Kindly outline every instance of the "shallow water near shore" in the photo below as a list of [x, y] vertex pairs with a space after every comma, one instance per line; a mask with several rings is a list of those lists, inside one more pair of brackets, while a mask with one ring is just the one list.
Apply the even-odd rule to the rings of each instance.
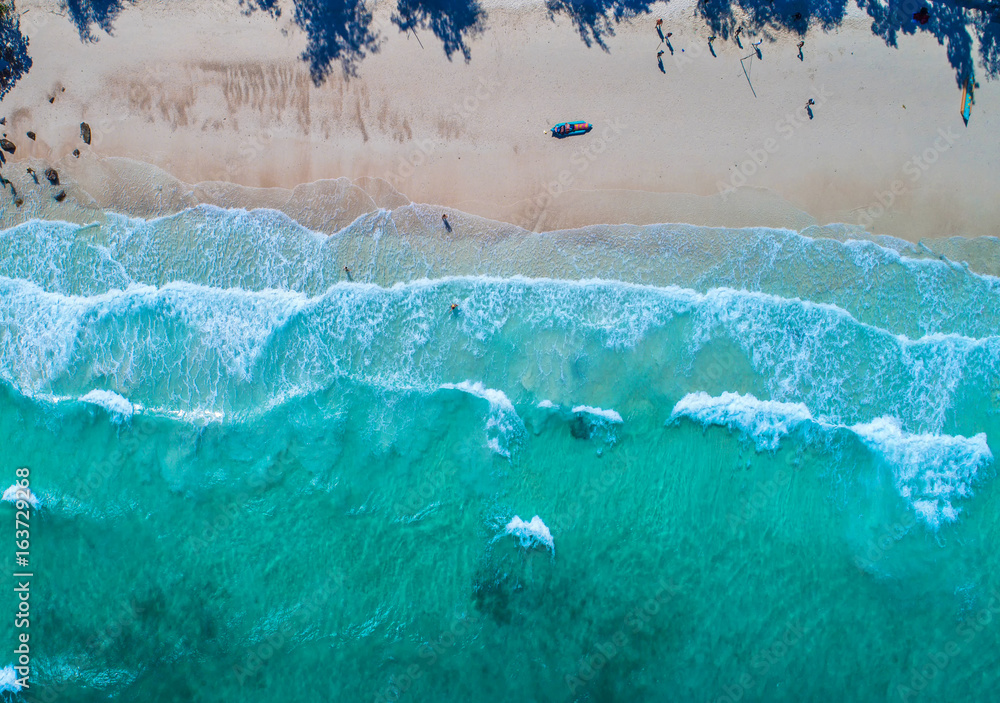
[[39, 507], [32, 514], [32, 686], [19, 694], [30, 700], [269, 701], [277, 700], [820, 701], [851, 690], [853, 700], [986, 700], [998, 681], [992, 655], [1000, 644], [995, 467], [1000, 408], [1000, 241], [952, 239], [916, 245], [839, 226], [803, 230], [701, 228], [687, 225], [601, 226], [539, 234], [455, 212], [445, 233], [437, 208], [411, 204], [367, 211], [328, 237], [276, 211], [200, 206], [152, 221], [105, 212], [90, 225], [33, 220], [0, 232], [0, 433], [9, 449], [8, 471], [26, 465]]

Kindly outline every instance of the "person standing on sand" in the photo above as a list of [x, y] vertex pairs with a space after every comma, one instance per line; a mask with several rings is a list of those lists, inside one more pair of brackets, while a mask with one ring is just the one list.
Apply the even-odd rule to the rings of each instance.
[[664, 51], [663, 50], [659, 50], [657, 53], [657, 58], [659, 59], [664, 53]]
[[804, 46], [804, 41], [800, 41], [797, 45], [797, 47], [801, 52], [801, 50]]
[[712, 42], [717, 38], [715, 37], [717, 36], [713, 35], [708, 38], [708, 42], [711, 47]]

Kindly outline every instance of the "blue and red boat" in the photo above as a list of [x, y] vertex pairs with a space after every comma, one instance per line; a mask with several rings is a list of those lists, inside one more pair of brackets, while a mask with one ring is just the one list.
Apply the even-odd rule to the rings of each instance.
[[587, 122], [581, 121], [574, 121], [560, 123], [551, 128], [552, 136], [560, 138], [585, 134], [592, 130], [593, 126]]

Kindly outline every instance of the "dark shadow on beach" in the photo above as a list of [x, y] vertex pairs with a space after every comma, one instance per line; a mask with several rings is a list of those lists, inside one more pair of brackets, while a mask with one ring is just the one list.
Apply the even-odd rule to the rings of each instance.
[[392, 22], [398, 26], [401, 32], [414, 31], [419, 28], [430, 31], [442, 41], [444, 50], [450, 61], [454, 53], [461, 53], [467, 63], [471, 60], [471, 51], [466, 41], [481, 34], [485, 28], [486, 13], [476, 0], [399, 0], [397, 10], [392, 16]]
[[6, 95], [22, 75], [28, 72], [32, 64], [32, 60], [28, 54], [28, 39], [21, 34], [18, 15], [9, 9], [0, 13], [0, 100]]
[[96, 42], [98, 38], [92, 31], [93, 26], [110, 35], [113, 31], [113, 23], [125, 4], [134, 4], [135, 0], [64, 0], [65, 8], [70, 19], [76, 28], [82, 41]]
[[604, 38], [615, 35], [614, 26], [621, 21], [649, 13], [654, 0], [547, 0], [546, 5], [550, 19], [554, 20], [557, 14], [569, 16], [585, 44], [589, 47], [595, 44], [605, 51], [610, 52]]
[[[746, 34], [773, 41], [780, 32], [802, 37], [810, 30], [832, 31], [844, 22], [851, 1], [871, 17], [871, 31], [891, 47], [898, 47], [898, 36], [927, 32], [943, 46], [960, 86], [974, 73], [973, 46], [978, 45], [987, 78], [1000, 77], [1000, 0], [950, 0], [930, 3], [926, 0], [699, 0], [694, 12], [704, 19], [710, 33], [724, 40], [732, 38], [742, 47], [736, 28], [742, 26]], [[293, 0], [294, 21], [307, 33], [307, 47], [302, 58], [308, 62], [314, 83], [322, 83], [338, 62], [345, 76], [356, 75], [359, 64], [368, 55], [378, 51], [382, 38], [372, 24], [371, 4], [359, 0]], [[400, 0], [392, 20], [402, 32], [428, 30], [441, 40], [448, 58], [460, 52], [466, 61], [471, 60], [470, 40], [484, 32], [486, 15], [478, 0]], [[546, 0], [546, 7], [553, 22], [557, 15], [568, 16], [585, 44], [610, 51], [605, 39], [615, 34], [615, 27], [623, 21], [649, 21], [653, 0]], [[93, 27], [111, 34], [114, 21], [123, 8], [140, 0], [63, 0], [67, 13], [83, 41], [97, 41]], [[23, 56], [17, 67], [31, 65], [26, 53], [27, 41], [6, 22], [3, 27], [6, 53]], [[279, 0], [241, 0], [237, 6], [244, 13], [262, 11], [280, 17]], [[923, 9], [922, 24], [913, 17]]]
[[662, 56], [658, 56], [657, 61], [658, 67], [661, 72], [661, 73], [665, 74], [665, 68], [663, 63]]
[[334, 63], [339, 63], [345, 76], [356, 76], [359, 63], [369, 54], [378, 52], [381, 41], [378, 32], [372, 30], [372, 15], [362, 0], [294, 0], [294, 20], [307, 34], [307, 47], [301, 58], [309, 63], [312, 80], [317, 85], [321, 84], [329, 74]]
[[[978, 38], [980, 56], [988, 78], [1000, 77], [1000, 0], [950, 0], [946, 3], [929, 3], [925, 0], [852, 0], [872, 18], [871, 32], [895, 48], [899, 34], [930, 33], [943, 46], [960, 85], [973, 73], [973, 36]], [[779, 33], [789, 33], [802, 38], [809, 29], [834, 30], [845, 21], [849, 0], [699, 0], [695, 12], [704, 19], [711, 34], [725, 40], [733, 37], [741, 47], [740, 37], [735, 34], [736, 27], [743, 26], [745, 32], [772, 40]], [[558, 14], [570, 17], [585, 44], [610, 51], [604, 39], [615, 34], [615, 26], [623, 21], [646, 21], [653, 3], [648, 0], [547, 0], [547, 6], [551, 20]], [[930, 19], [925, 25], [915, 21], [913, 15], [925, 6], [929, 7]]]

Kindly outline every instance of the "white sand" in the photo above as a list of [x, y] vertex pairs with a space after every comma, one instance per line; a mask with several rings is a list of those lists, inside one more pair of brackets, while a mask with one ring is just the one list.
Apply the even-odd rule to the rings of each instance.
[[[810, 32], [800, 63], [793, 36], [765, 36], [762, 59], [749, 66], [755, 99], [739, 61], [751, 51], [717, 39], [715, 59], [707, 52], [707, 30], [688, 0], [661, 8], [676, 54], [664, 54], [665, 75], [657, 68], [654, 15], [618, 25], [606, 51], [584, 46], [571, 22], [530, 3], [489, 5], [486, 33], [471, 40], [472, 62], [447, 61], [439, 40], [424, 30], [418, 42], [391, 25], [392, 2], [375, 5], [375, 25], [384, 39], [380, 52], [361, 61], [358, 77], [346, 80], [337, 67], [318, 89], [300, 58], [306, 40], [287, 7], [281, 18], [241, 15], [235, 0], [181, 0], [125, 6], [110, 37], [95, 28], [98, 43], [83, 43], [55, 0], [20, 0], [34, 66], [0, 105], [10, 136], [18, 144], [17, 161], [54, 163], [71, 183], [70, 196], [143, 214], [164, 212], [199, 201], [269, 205], [292, 197], [287, 191], [249, 192], [208, 185], [195, 189], [133, 168], [122, 177], [119, 156], [155, 165], [184, 182], [225, 181], [260, 188], [285, 188], [334, 177], [385, 179], [414, 201], [432, 203], [543, 230], [603, 222], [802, 226], [812, 223], [861, 222], [874, 231], [909, 238], [999, 234], [1000, 100], [995, 84], [983, 82], [967, 129], [959, 116], [960, 93], [943, 48], [929, 37], [901, 37], [899, 50], [889, 48], [869, 31], [870, 20], [854, 13], [834, 33]], [[555, 121], [588, 119], [596, 128], [585, 137], [555, 140], [546, 131]], [[877, 199], [896, 183], [898, 192], [884, 214]], [[91, 148], [79, 140], [81, 119], [94, 129]], [[810, 96], [818, 101], [811, 121], [800, 110]], [[911, 160], [926, 153], [935, 162], [922, 171]], [[720, 184], [743, 185], [739, 193], [720, 195]], [[4, 174], [24, 184], [8, 164]], [[35, 143], [23, 136], [28, 129], [39, 134]], [[79, 161], [69, 155], [75, 147], [85, 152]]]

